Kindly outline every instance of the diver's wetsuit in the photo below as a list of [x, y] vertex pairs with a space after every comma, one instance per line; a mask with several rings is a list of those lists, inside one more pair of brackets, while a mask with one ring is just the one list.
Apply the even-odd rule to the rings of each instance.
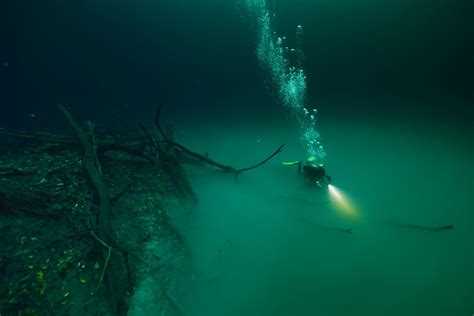
[[326, 172], [324, 166], [318, 166], [308, 165], [304, 165], [303, 168], [304, 173], [314, 180], [320, 180], [324, 178], [326, 176]]
[[315, 181], [316, 183], [320, 184], [325, 180], [326, 180], [330, 183], [331, 182], [331, 178], [326, 173], [325, 167], [322, 165], [318, 165], [318, 166], [310, 164], [307, 164], [302, 167], [302, 170], [306, 176], [310, 178], [311, 181]]

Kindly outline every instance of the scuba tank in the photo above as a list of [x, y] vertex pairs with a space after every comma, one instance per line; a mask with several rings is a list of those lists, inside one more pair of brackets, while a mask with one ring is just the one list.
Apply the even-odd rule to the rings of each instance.
[[311, 181], [316, 183], [320, 188], [325, 184], [331, 184], [331, 177], [327, 174], [324, 164], [316, 164], [316, 157], [310, 156], [307, 160], [304, 166], [301, 161], [292, 161], [282, 163], [285, 165], [298, 165], [298, 172], [303, 175], [310, 179]]

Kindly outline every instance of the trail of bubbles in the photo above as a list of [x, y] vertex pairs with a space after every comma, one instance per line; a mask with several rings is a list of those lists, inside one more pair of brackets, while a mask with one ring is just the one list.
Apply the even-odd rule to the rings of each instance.
[[[324, 148], [321, 143], [320, 136], [316, 128], [316, 109], [309, 110], [305, 107], [306, 97], [306, 77], [303, 70], [303, 53], [301, 45], [302, 43], [303, 29], [301, 25], [297, 26], [296, 34], [297, 48], [292, 50], [285, 46], [286, 37], [278, 37], [272, 27], [271, 13], [266, 4], [265, 0], [242, 0], [245, 7], [251, 19], [255, 24], [257, 32], [257, 56], [260, 63], [265, 70], [269, 73], [273, 83], [278, 91], [279, 98], [285, 108], [289, 109], [291, 114], [297, 121], [300, 127], [300, 137], [303, 144], [306, 148], [308, 157], [314, 156], [319, 164], [322, 164], [326, 154]], [[290, 65], [290, 56], [296, 57], [296, 66]]]

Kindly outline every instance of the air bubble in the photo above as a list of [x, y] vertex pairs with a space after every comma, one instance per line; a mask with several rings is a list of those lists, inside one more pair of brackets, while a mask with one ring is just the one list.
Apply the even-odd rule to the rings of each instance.
[[[269, 73], [277, 89], [278, 94], [283, 105], [293, 113], [301, 127], [301, 131], [300, 138], [307, 151], [308, 155], [317, 157], [319, 162], [325, 155], [324, 149], [320, 143], [319, 134], [316, 129], [316, 109], [308, 110], [308, 107], [304, 107], [306, 100], [306, 77], [303, 70], [303, 62], [304, 56], [302, 50], [303, 27], [299, 23], [296, 27], [296, 48], [290, 48], [286, 46], [286, 36], [280, 37], [273, 30], [271, 17], [275, 15], [267, 9], [265, 0], [244, 0], [249, 12], [257, 23], [258, 35], [257, 55], [261, 64]], [[293, 66], [287, 56], [297, 57]]]

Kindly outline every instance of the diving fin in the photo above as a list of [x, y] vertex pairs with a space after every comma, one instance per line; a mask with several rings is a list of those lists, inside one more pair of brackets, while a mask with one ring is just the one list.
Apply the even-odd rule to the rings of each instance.
[[287, 161], [282, 163], [284, 164], [282, 165], [289, 166], [296, 165], [300, 163], [300, 161]]

